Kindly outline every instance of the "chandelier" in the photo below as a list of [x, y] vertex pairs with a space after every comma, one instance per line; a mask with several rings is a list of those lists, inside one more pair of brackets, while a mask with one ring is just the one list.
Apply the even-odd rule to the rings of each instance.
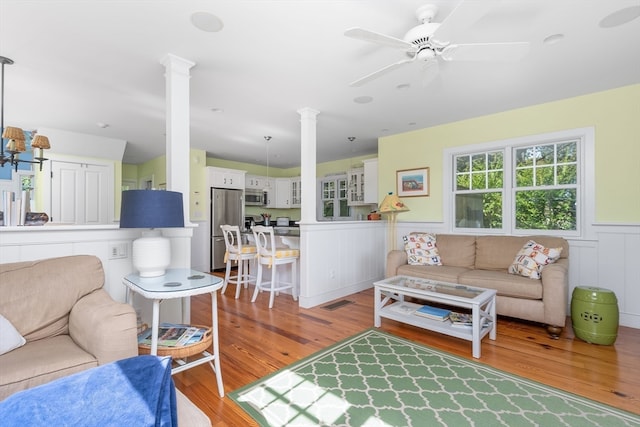
[[[43, 162], [48, 159], [44, 158], [44, 150], [50, 148], [50, 143], [46, 136], [36, 134], [33, 138], [31, 144], [32, 149], [38, 149], [38, 156], [34, 155], [33, 160], [19, 159], [20, 154], [26, 151], [25, 138], [25, 133], [21, 128], [9, 126], [5, 128], [4, 123], [4, 71], [5, 65], [12, 65], [14, 61], [6, 57], [0, 56], [0, 63], [2, 72], [0, 86], [1, 90], [0, 103], [0, 130], [2, 130], [2, 141], [0, 141], [0, 166], [4, 167], [5, 163], [15, 167], [17, 173], [19, 163], [38, 164], [41, 172]], [[6, 147], [4, 144], [4, 139], [8, 140]]]

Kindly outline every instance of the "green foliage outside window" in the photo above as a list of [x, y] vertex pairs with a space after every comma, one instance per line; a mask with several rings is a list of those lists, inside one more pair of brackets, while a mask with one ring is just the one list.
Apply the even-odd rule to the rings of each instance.
[[[553, 143], [515, 148], [513, 154], [513, 210], [515, 210], [515, 228], [523, 230], [576, 230], [577, 226], [578, 182], [578, 145], [576, 141], [564, 141], [557, 143]], [[505, 172], [503, 150], [455, 156], [455, 198], [456, 226], [462, 228], [475, 228], [498, 229], [503, 228], [503, 191], [511, 191], [508, 184], [505, 185]]]

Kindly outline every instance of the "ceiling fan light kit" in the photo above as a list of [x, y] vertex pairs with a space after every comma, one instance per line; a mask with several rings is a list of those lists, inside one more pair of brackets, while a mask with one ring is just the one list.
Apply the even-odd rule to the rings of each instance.
[[[417, 59], [428, 64], [436, 64], [439, 58], [445, 61], [515, 61], [521, 59], [529, 50], [529, 42], [481, 43], [451, 43], [455, 38], [456, 29], [471, 25], [489, 10], [490, 5], [480, 5], [476, 2], [466, 2], [462, 1], [442, 23], [431, 22], [438, 12], [438, 6], [430, 4], [423, 5], [416, 10], [416, 14], [419, 24], [407, 31], [402, 39], [360, 28], [351, 28], [344, 32], [345, 36], [380, 45], [404, 50], [409, 59], [404, 59], [386, 66], [350, 83], [353, 88], [364, 84]], [[439, 68], [431, 66], [424, 71], [432, 73], [438, 72]]]

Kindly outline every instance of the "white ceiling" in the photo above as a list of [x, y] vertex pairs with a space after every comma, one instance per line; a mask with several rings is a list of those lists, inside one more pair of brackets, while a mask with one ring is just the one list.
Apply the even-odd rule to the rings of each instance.
[[[416, 24], [415, 9], [428, 2], [440, 6], [434, 22], [441, 22], [461, 1], [389, 0], [282, 0], [278, 1], [214, 0], [0, 0], [0, 54], [16, 62], [5, 67], [5, 124], [30, 129], [46, 127], [127, 140], [124, 163], [140, 163], [164, 154], [164, 69], [159, 60], [169, 53], [197, 63], [191, 71], [191, 146], [218, 158], [260, 164], [266, 163], [265, 135], [273, 136], [269, 148], [271, 166], [291, 167], [300, 165], [300, 125], [297, 110], [305, 106], [318, 110], [318, 162], [376, 153], [378, 137], [636, 83], [640, 83], [640, 18], [611, 28], [602, 28], [599, 21], [618, 10], [631, 7], [624, 16], [638, 15], [640, 0], [469, 0], [460, 7], [473, 7], [476, 2], [489, 2], [492, 9], [474, 24], [457, 32], [454, 43], [530, 41], [530, 52], [519, 62], [441, 62], [439, 75], [425, 86], [422, 65], [415, 61], [359, 88], [349, 87], [349, 83], [386, 65], [407, 58], [402, 51], [345, 37], [342, 33], [350, 27], [360, 27], [400, 38]], [[218, 17], [224, 26], [220, 32], [205, 32], [192, 26], [191, 14], [206, 11]], [[561, 32], [565, 38], [554, 44], [542, 43], [545, 38]], [[372, 96], [372, 103], [355, 103], [355, 97]], [[105, 123], [110, 126], [100, 129], [96, 123]], [[353, 144], [346, 138], [357, 137]]]

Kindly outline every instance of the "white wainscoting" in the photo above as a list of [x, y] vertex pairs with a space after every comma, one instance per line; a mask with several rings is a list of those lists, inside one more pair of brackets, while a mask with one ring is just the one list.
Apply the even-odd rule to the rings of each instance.
[[[640, 328], [640, 225], [604, 225], [594, 224], [592, 229], [595, 240], [568, 239], [570, 246], [569, 293], [567, 301], [571, 301], [572, 290], [577, 286], [592, 286], [604, 288], [614, 291], [618, 300], [620, 316], [619, 325], [636, 328]], [[414, 231], [426, 231], [436, 233], [448, 233], [442, 223], [398, 222], [397, 227], [398, 248], [402, 246], [402, 236]], [[570, 306], [566, 310], [570, 314]]]
[[301, 224], [301, 240], [300, 244], [301, 262], [300, 306], [307, 309], [372, 287], [374, 282], [383, 278], [386, 263], [385, 238], [386, 223], [382, 221], [355, 221], [353, 222], [333, 222], [306, 224]]

